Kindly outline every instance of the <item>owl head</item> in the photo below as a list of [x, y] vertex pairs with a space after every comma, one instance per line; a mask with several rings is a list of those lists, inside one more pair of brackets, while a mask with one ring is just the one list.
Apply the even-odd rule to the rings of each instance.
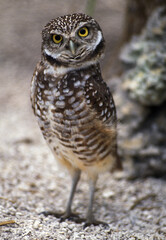
[[104, 51], [105, 42], [103, 36], [101, 29], [98, 23], [91, 17], [81, 13], [76, 13], [74, 14], [66, 15], [52, 20], [46, 25], [42, 32], [42, 56], [44, 59], [52, 64], [55, 64], [63, 66], [79, 66], [92, 64], [97, 62], [100, 58]]

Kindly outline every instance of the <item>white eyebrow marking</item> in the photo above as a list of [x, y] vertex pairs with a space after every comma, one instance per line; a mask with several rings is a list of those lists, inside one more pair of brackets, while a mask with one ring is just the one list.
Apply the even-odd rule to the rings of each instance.
[[94, 45], [93, 44], [93, 49], [96, 49], [97, 45], [98, 46], [102, 39], [102, 35], [101, 31], [98, 31], [97, 39]]

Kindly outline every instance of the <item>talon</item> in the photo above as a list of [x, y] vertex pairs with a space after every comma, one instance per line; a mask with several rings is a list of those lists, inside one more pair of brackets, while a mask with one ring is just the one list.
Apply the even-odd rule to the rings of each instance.
[[59, 221], [62, 222], [66, 220], [68, 220], [72, 221], [76, 223], [80, 223], [85, 222], [85, 219], [84, 218], [80, 218], [78, 214], [76, 213], [72, 213], [68, 214], [64, 212], [58, 213], [50, 211], [44, 211], [39, 214], [43, 214], [45, 216], [50, 216], [48, 215], [53, 216], [57, 218], [61, 220]]
[[87, 220], [84, 225], [83, 228], [84, 229], [89, 226], [94, 225], [95, 226], [102, 225], [106, 228], [110, 227], [108, 226], [110, 225], [104, 222], [95, 220], [91, 221], [89, 221]]
[[59, 212], [56, 213], [56, 212], [49, 211], [44, 211], [39, 214], [43, 214], [45, 216], [50, 216], [48, 215], [53, 216], [57, 218], [60, 218], [65, 214], [62, 212], [57, 213]]

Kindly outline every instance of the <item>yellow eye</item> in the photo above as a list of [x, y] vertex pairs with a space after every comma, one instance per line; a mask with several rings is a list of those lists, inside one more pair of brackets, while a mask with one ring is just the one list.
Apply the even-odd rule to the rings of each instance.
[[89, 33], [89, 32], [87, 27], [83, 27], [78, 31], [78, 35], [81, 37], [86, 37]]
[[61, 35], [54, 34], [52, 37], [52, 38], [54, 42], [54, 43], [59, 44], [62, 40], [63, 39]]

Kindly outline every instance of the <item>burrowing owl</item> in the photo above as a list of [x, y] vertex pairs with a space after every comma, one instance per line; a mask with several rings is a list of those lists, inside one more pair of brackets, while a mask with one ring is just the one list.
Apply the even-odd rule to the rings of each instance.
[[80, 177], [81, 170], [88, 175], [90, 188], [90, 197], [88, 210], [86, 220], [86, 225], [101, 223], [93, 218], [92, 207], [96, 181], [99, 173], [116, 169], [121, 168], [121, 164], [117, 156], [117, 144], [116, 140], [117, 136], [116, 123], [117, 125], [116, 111], [113, 99], [108, 87], [102, 78], [100, 70], [99, 60], [103, 53], [104, 49], [105, 43], [101, 29], [98, 23], [92, 18], [84, 14], [76, 14], [78, 13], [52, 19], [44, 28], [42, 32], [42, 48], [41, 61], [38, 63], [33, 76], [31, 86], [31, 96], [32, 106], [42, 132], [57, 161], [63, 166], [68, 169], [72, 177], [72, 187], [69, 199], [65, 213], [61, 217], [65, 219], [74, 215], [71, 211], [71, 206], [75, 190]]

